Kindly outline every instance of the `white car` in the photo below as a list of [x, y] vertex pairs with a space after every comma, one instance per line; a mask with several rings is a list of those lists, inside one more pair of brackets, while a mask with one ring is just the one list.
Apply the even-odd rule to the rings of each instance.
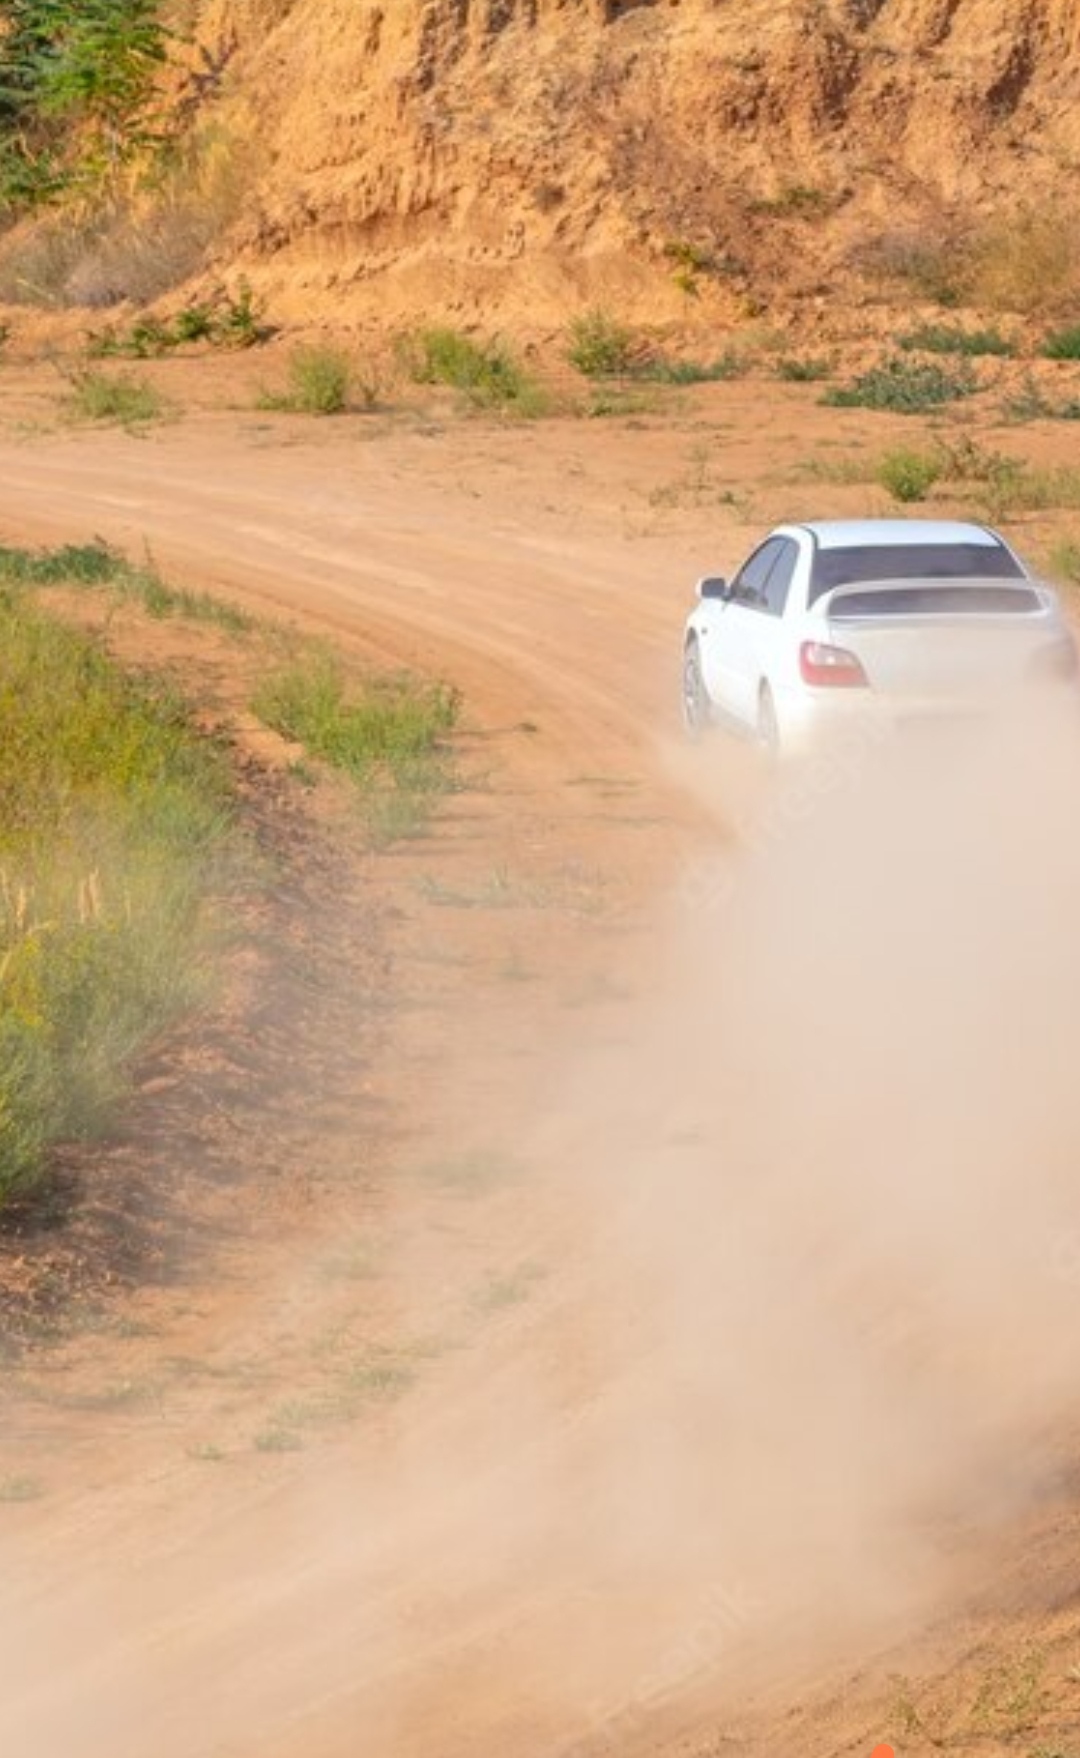
[[696, 737], [714, 721], [724, 722], [778, 752], [800, 751], [867, 714], [896, 724], [933, 717], [971, 717], [1027, 684], [1076, 681], [1077, 653], [1056, 594], [1030, 572], [999, 534], [976, 523], [872, 519], [784, 525], [773, 530], [730, 580], [704, 577], [698, 584], [698, 602], [686, 621], [683, 662], [683, 716], [688, 731]]

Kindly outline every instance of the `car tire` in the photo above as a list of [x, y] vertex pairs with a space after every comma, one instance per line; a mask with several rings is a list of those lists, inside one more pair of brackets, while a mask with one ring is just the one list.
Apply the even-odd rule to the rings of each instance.
[[692, 638], [685, 644], [682, 677], [682, 715], [685, 732], [692, 741], [699, 741], [711, 726], [711, 711], [702, 668], [699, 644], [696, 638]]
[[780, 736], [774, 700], [768, 683], [762, 683], [759, 694], [758, 713], [758, 741], [770, 759], [778, 756], [780, 747]]

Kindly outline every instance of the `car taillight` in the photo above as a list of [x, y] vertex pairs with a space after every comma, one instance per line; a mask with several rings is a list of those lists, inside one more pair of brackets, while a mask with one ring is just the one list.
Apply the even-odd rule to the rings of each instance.
[[805, 683], [819, 687], [867, 687], [868, 681], [859, 659], [848, 650], [822, 643], [810, 641], [802, 643], [799, 652], [800, 675]]

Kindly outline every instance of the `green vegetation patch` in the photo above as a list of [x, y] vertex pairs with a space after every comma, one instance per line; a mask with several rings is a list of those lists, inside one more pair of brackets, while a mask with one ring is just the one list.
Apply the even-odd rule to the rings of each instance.
[[262, 394], [258, 405], [264, 409], [324, 416], [344, 413], [350, 406], [353, 373], [349, 357], [342, 349], [324, 345], [299, 348], [292, 353], [288, 365], [288, 388], [282, 392]]
[[967, 329], [955, 324], [929, 323], [918, 327], [898, 337], [898, 346], [906, 352], [917, 352], [968, 357], [1012, 357], [1016, 351], [1015, 344], [997, 328]]
[[459, 719], [460, 698], [454, 689], [404, 674], [356, 679], [348, 677], [333, 653], [322, 647], [311, 647], [266, 678], [256, 691], [252, 706], [259, 718], [282, 735], [303, 744], [310, 755], [347, 774], [361, 789], [373, 842], [382, 844], [425, 833], [436, 800], [457, 786], [447, 739]]
[[400, 361], [413, 382], [422, 385], [446, 385], [459, 391], [477, 408], [529, 416], [541, 414], [547, 404], [540, 387], [505, 344], [495, 339], [474, 340], [456, 329], [435, 327], [420, 330], [400, 339], [398, 350]]
[[1080, 360], [1080, 322], [1050, 332], [1044, 339], [1041, 351], [1044, 357], [1052, 360], [1073, 361]]
[[906, 414], [917, 414], [972, 395], [979, 389], [978, 381], [968, 364], [948, 368], [935, 361], [919, 361], [900, 355], [887, 358], [858, 377], [851, 384], [830, 389], [821, 400], [826, 404], [837, 407], [859, 407], [879, 411]]
[[212, 300], [190, 303], [169, 316], [142, 315], [125, 329], [112, 325], [86, 333], [87, 354], [95, 358], [126, 357], [143, 359], [161, 357], [181, 347], [202, 344], [224, 349], [245, 349], [266, 340], [271, 332], [259, 315], [251, 288], [242, 282], [235, 295], [222, 295]]
[[894, 499], [903, 504], [924, 501], [943, 474], [943, 461], [940, 455], [906, 448], [898, 448], [883, 455], [877, 465], [877, 480]]
[[42, 1177], [51, 1144], [95, 1133], [125, 1093], [131, 1065], [141, 1048], [204, 992], [212, 933], [211, 893], [220, 880], [231, 835], [227, 775], [216, 752], [192, 733], [178, 700], [118, 670], [94, 641], [47, 617], [19, 588], [0, 588], [0, 635], [5, 659], [0, 681], [0, 1202], [29, 1190]]
[[168, 405], [160, 393], [147, 379], [134, 372], [111, 372], [86, 367], [71, 374], [71, 390], [66, 401], [67, 411], [74, 419], [112, 425], [137, 426], [160, 420], [168, 413]]
[[137, 565], [99, 538], [90, 542], [37, 550], [0, 545], [0, 583], [28, 587], [60, 586], [111, 589], [119, 598], [137, 601], [152, 618], [182, 617], [192, 621], [213, 622], [238, 635], [254, 628], [254, 619], [235, 606], [210, 594], [169, 585], [152, 565]]

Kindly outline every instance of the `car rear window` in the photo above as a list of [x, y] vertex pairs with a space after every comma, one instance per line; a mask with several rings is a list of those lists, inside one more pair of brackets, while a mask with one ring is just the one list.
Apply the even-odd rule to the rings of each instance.
[[871, 591], [841, 591], [830, 607], [830, 618], [837, 620], [912, 616], [1021, 615], [1037, 613], [1042, 609], [1042, 603], [1037, 594], [1029, 588], [975, 584], [954, 586], [940, 585], [875, 589]]
[[1009, 550], [997, 542], [954, 542], [865, 545], [837, 548], [820, 548], [815, 551], [809, 602], [838, 586], [898, 580], [1001, 579], [1023, 578], [1023, 572]]

